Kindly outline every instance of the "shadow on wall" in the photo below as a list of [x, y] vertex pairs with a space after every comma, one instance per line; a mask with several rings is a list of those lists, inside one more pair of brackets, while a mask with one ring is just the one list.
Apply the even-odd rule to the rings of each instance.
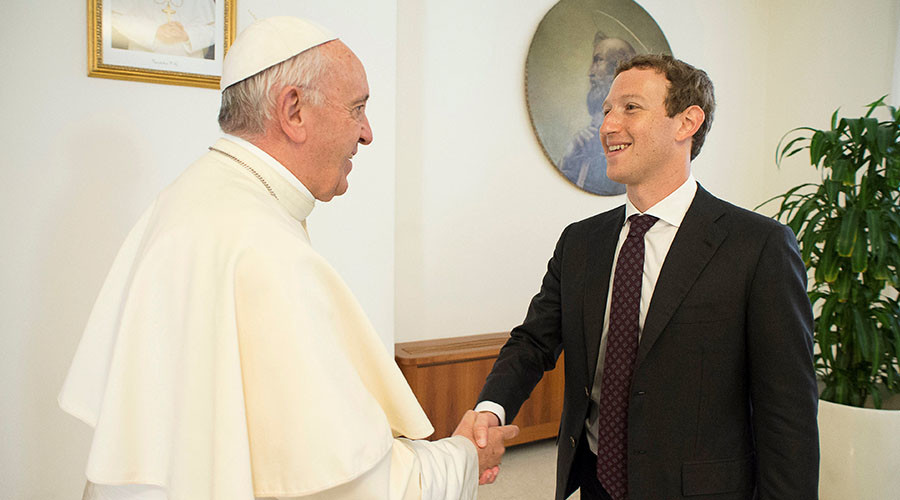
[[[84, 484], [84, 468], [92, 434], [90, 427], [63, 412], [57, 405], [57, 395], [70, 365], [92, 306], [121, 242], [144, 208], [135, 199], [148, 190], [140, 188], [148, 178], [147, 165], [140, 163], [149, 156], [140, 154], [139, 145], [145, 141], [131, 133], [135, 122], [133, 117], [123, 116], [117, 119], [106, 115], [73, 122], [62, 132], [58, 149], [60, 157], [47, 170], [56, 192], [48, 195], [47, 215], [35, 237], [36, 263], [33, 316], [27, 322], [32, 330], [24, 335], [23, 358], [19, 360], [23, 394], [20, 421], [24, 427], [20, 433], [24, 443], [20, 464], [26, 469], [19, 472], [27, 485], [46, 485], [47, 492], [29, 491], [33, 498], [49, 498], [53, 491], [70, 490], [73, 496], [80, 494]], [[44, 443], [44, 446], [28, 446], [27, 443]]]

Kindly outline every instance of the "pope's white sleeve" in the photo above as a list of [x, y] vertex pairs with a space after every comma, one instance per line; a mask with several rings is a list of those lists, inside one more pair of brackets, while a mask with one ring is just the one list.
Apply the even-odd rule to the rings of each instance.
[[[478, 461], [477, 452], [473, 443], [465, 437], [458, 436], [430, 442], [423, 440], [411, 440], [400, 438], [395, 441], [391, 481], [392, 485], [391, 498], [406, 500], [417, 497], [404, 494], [395, 494], [394, 485], [403, 483], [401, 469], [409, 471], [406, 475], [407, 491], [415, 490], [416, 477], [415, 473], [418, 468], [418, 483], [421, 491], [420, 500], [472, 500], [476, 498], [478, 482]], [[401, 451], [396, 450], [398, 442], [409, 450], [414, 457], [405, 454]], [[412, 458], [412, 465], [408, 464]]]
[[475, 500], [478, 483], [478, 463], [477, 452], [473, 443], [461, 436], [431, 442], [423, 440], [395, 439], [390, 453], [374, 468], [356, 479], [337, 487], [307, 496], [260, 500], [382, 500], [386, 498], [390, 500]]

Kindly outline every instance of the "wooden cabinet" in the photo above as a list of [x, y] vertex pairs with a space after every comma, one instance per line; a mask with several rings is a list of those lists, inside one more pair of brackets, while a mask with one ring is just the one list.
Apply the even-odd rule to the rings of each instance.
[[[450, 436], [466, 410], [473, 408], [485, 380], [491, 369], [500, 349], [509, 337], [509, 333], [492, 333], [460, 337], [400, 343], [395, 345], [395, 359], [421, 405], [435, 428], [435, 433], [428, 439], [438, 439]], [[554, 370], [547, 372], [522, 407], [514, 422], [521, 430], [520, 435], [507, 444], [513, 445], [557, 436], [562, 408], [564, 385], [563, 357], [561, 356]]]

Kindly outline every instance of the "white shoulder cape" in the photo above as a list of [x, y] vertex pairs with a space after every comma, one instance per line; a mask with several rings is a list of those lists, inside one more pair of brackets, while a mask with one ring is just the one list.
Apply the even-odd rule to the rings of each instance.
[[157, 198], [128, 235], [101, 290], [59, 398], [60, 407], [95, 428], [86, 474], [90, 482], [106, 484], [144, 483], [166, 487], [171, 500], [234, 499], [301, 496], [346, 483], [375, 466], [391, 450], [394, 435], [422, 439], [434, 431], [410, 389], [348, 288], [327, 262], [312, 249], [301, 223], [313, 206], [271, 168], [236, 144], [221, 139], [214, 147], [242, 160], [270, 185], [272, 195], [252, 171], [214, 150], [193, 164]]

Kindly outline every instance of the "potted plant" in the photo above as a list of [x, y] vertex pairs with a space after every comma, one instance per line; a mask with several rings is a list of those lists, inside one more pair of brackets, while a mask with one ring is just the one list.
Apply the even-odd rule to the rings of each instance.
[[[884, 103], [886, 96], [868, 105], [866, 114], [858, 118], [840, 118], [835, 110], [828, 129], [801, 127], [787, 133], [776, 148], [776, 164], [802, 151], [809, 151], [811, 165], [821, 173], [821, 182], [802, 184], [761, 204], [781, 200], [775, 217], [787, 223], [797, 236], [801, 257], [812, 275], [809, 296], [815, 311], [815, 369], [823, 387], [819, 411], [821, 459], [820, 498], [890, 498], [900, 490], [900, 412], [880, 410], [889, 395], [900, 393], [900, 306], [897, 291], [900, 286], [900, 142], [900, 111]], [[891, 456], [868, 456], [869, 452], [890, 452]], [[880, 111], [888, 112], [885, 121], [874, 117]]]

